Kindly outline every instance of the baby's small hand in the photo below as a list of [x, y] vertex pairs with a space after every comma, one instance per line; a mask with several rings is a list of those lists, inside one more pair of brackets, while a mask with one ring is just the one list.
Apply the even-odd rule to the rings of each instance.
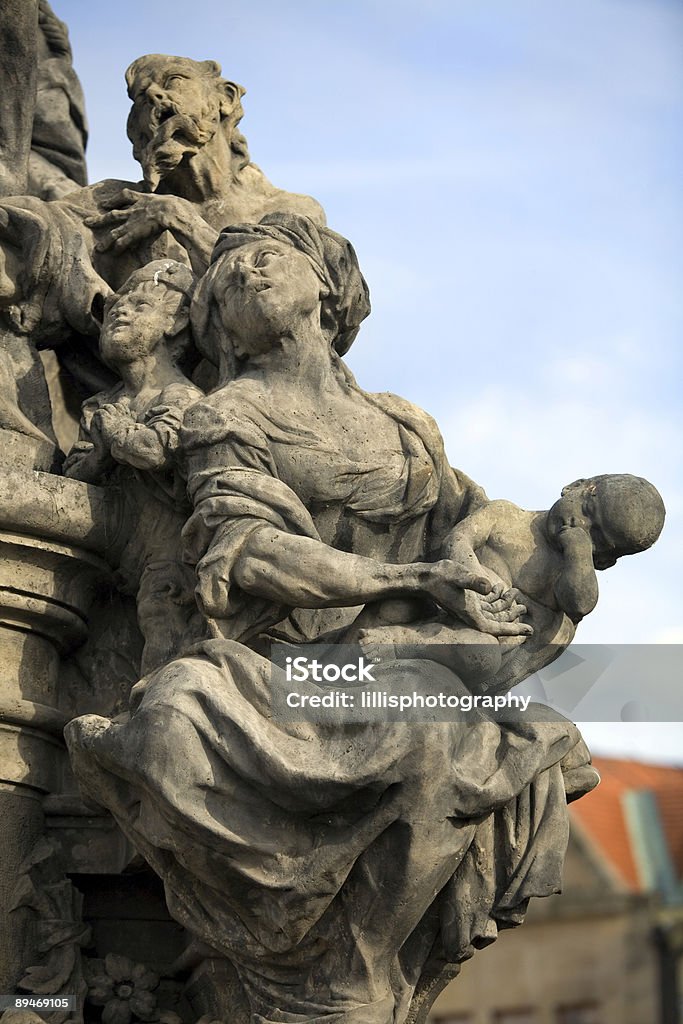
[[92, 454], [94, 450], [93, 444], [86, 442], [79, 442], [72, 447], [65, 460], [62, 467], [63, 476], [69, 477], [78, 478], [78, 471], [80, 464]]
[[88, 442], [77, 442], [69, 453], [64, 462], [62, 469], [64, 476], [74, 479], [81, 480], [87, 483], [97, 483], [107, 471], [109, 464], [109, 452], [100, 444], [95, 444]]
[[115, 403], [111, 403], [113, 407], [120, 411], [122, 415], [125, 415], [130, 417], [134, 417], [131, 407], [131, 401], [128, 395], [122, 395]]
[[91, 427], [98, 431], [105, 443], [111, 445], [119, 428], [125, 423], [130, 423], [133, 419], [129, 403], [126, 398], [117, 403], [105, 403], [93, 414]]
[[572, 520], [570, 523], [563, 525], [558, 532], [557, 537], [560, 547], [564, 550], [573, 548], [592, 550], [592, 540], [589, 531], [589, 525], [586, 520], [576, 521]]
[[123, 397], [117, 401], [112, 403], [104, 403], [100, 408], [99, 412], [109, 415], [113, 415], [119, 418], [129, 419], [134, 418], [131, 408], [129, 397]]

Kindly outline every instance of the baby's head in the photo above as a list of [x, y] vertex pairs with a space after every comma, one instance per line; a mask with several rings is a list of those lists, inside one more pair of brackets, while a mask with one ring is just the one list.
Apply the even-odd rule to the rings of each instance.
[[166, 259], [152, 262], [132, 274], [120, 289], [107, 300], [100, 340], [100, 353], [104, 361], [114, 368], [123, 363], [130, 363], [151, 354], [162, 343], [167, 345], [174, 362], [184, 353], [190, 342], [189, 323], [189, 311], [195, 280], [189, 268], [173, 260]]
[[652, 546], [658, 538], [664, 525], [665, 509], [661, 496], [655, 487], [643, 478], [628, 474], [605, 474], [586, 479], [578, 480], [564, 487], [561, 497], [549, 512], [549, 519], [558, 526], [573, 524], [581, 526], [589, 532], [593, 543], [593, 559], [596, 569], [604, 569], [614, 565], [618, 557], [643, 551]]

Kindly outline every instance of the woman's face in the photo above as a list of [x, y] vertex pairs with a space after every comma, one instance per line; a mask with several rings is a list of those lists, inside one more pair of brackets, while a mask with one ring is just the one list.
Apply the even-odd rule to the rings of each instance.
[[230, 252], [221, 258], [221, 270], [216, 290], [222, 323], [231, 336], [237, 357], [259, 354], [269, 350], [277, 339], [289, 334], [319, 306], [323, 286], [307, 257], [289, 245], [271, 239], [259, 239]]

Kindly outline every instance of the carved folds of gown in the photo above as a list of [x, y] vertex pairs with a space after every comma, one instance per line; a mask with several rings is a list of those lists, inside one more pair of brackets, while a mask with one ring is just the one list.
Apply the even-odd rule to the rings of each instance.
[[[581, 741], [572, 723], [555, 720], [499, 725], [484, 718], [468, 723], [357, 725], [341, 730], [310, 724], [273, 722], [270, 713], [271, 663], [241, 642], [278, 624], [276, 635], [311, 640], [341, 626], [340, 610], [288, 610], [248, 597], [231, 583], [231, 566], [249, 533], [265, 524], [332, 544], [351, 536], [354, 552], [382, 559], [392, 549], [404, 563], [433, 557], [445, 528], [485, 499], [482, 491], [447, 465], [438, 432], [427, 416], [394, 396], [369, 397], [399, 428], [401, 449], [389, 463], [348, 471], [342, 460], [330, 467], [329, 454], [315, 434], [284, 414], [266, 413], [250, 400], [248, 382], [237, 382], [194, 406], [182, 439], [194, 512], [185, 531], [189, 557], [226, 583], [231, 614], [214, 625], [225, 638], [208, 641], [137, 684], [129, 723], [111, 725], [102, 719], [84, 718], [67, 729], [75, 767], [164, 880], [172, 915], [235, 963], [253, 1007], [276, 1004], [292, 1013], [310, 1014], [317, 999], [312, 977], [333, 993], [327, 1012], [339, 1001], [365, 1021], [385, 1021], [388, 1003], [406, 1002], [435, 944], [447, 960], [457, 962], [495, 938], [498, 928], [521, 922], [529, 898], [559, 891], [568, 827], [561, 762]], [[302, 448], [306, 454], [305, 475], [314, 491], [307, 504], [326, 508], [320, 527], [287, 481], [296, 485]], [[410, 662], [404, 670], [433, 679], [449, 672], [429, 662]]]

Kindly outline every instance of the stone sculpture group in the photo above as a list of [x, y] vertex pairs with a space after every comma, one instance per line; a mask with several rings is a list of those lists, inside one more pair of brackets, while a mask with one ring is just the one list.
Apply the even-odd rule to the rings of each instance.
[[[530, 898], [558, 892], [568, 836], [567, 804], [599, 781], [577, 727], [546, 707], [501, 720], [485, 711], [435, 723], [282, 721], [271, 710], [274, 645], [353, 644], [366, 653], [383, 644], [394, 656], [380, 667], [387, 691], [401, 678], [428, 689], [436, 681], [460, 693], [502, 694], [561, 654], [599, 597], [596, 572], [655, 543], [664, 522], [664, 505], [651, 483], [624, 473], [571, 482], [546, 512], [532, 512], [495, 500], [448, 462], [438, 427], [426, 413], [396, 395], [365, 393], [343, 360], [371, 306], [352, 244], [329, 227], [317, 201], [274, 188], [252, 162], [240, 130], [242, 90], [213, 62], [150, 54], [135, 61], [125, 74], [132, 106], [127, 129], [144, 181], [86, 184], [64, 159], [52, 176], [44, 145], [28, 176], [28, 143], [15, 147], [0, 208], [2, 518], [0, 734], [5, 816], [17, 829], [6, 841], [4, 889], [19, 888], [1, 912], [0, 989], [52, 997], [74, 993], [77, 1017], [119, 1024], [135, 1020], [376, 1024], [423, 1021], [435, 997], [466, 958], [523, 919]], [[97, 928], [87, 902], [139, 876], [151, 886], [156, 875], [163, 883], [168, 916], [156, 939]], [[79, 436], [62, 452], [54, 429], [80, 404]], [[71, 93], [72, 139], [85, 130], [81, 104]], [[55, 352], [60, 374], [48, 386], [41, 349]], [[8, 4], [5, 15], [17, 26], [29, 8]], [[41, 1], [41, 24], [57, 22]], [[55, 1003], [50, 1020], [69, 1018]]]

